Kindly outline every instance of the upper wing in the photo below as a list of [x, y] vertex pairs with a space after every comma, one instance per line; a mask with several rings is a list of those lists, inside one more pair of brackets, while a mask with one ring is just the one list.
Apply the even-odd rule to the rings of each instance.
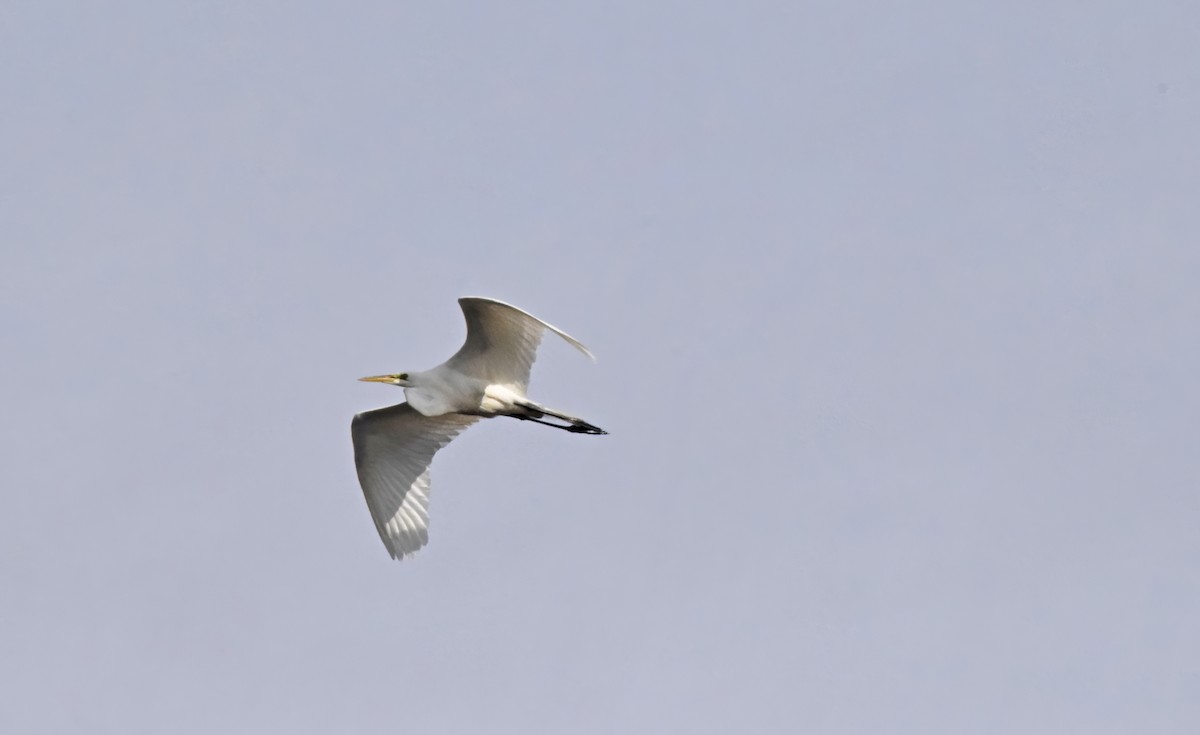
[[495, 300], [477, 297], [459, 298], [467, 326], [467, 336], [464, 345], [447, 363], [460, 372], [486, 380], [491, 383], [516, 384], [523, 391], [527, 388], [530, 372], [544, 329], [549, 329], [594, 360], [592, 353], [581, 343], [561, 330], [514, 306]]
[[428, 540], [429, 466], [435, 453], [475, 421], [476, 417], [453, 414], [430, 417], [423, 416], [405, 402], [397, 405], [356, 415], [351, 426], [357, 472], [372, 517], [382, 540], [393, 558], [400, 558], [422, 547]]

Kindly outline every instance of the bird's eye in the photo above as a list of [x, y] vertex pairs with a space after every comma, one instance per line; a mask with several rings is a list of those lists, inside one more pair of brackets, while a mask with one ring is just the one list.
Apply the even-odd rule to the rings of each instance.
[[397, 376], [399, 380], [408, 380], [408, 374], [406, 373], [402, 373]]

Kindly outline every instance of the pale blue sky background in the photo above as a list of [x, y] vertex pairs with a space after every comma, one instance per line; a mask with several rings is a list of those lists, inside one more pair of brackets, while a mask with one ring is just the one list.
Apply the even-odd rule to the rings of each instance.
[[[1200, 731], [1200, 347], [1200, 6], [1193, 2], [917, 2], [905, 3], [310, 3], [8, 2], [0, 12], [1, 438], [0, 593], [0, 730], [13, 733], [422, 732], [1190, 733]], [[375, 534], [353, 473], [350, 416], [400, 399], [400, 391], [354, 382], [361, 375], [434, 366], [462, 342], [458, 295], [507, 299], [579, 336], [600, 356], [595, 366], [551, 340], [534, 370], [533, 395], [611, 430], [600, 439], [497, 420], [472, 429], [437, 457], [431, 546], [412, 562], [392, 563]]]

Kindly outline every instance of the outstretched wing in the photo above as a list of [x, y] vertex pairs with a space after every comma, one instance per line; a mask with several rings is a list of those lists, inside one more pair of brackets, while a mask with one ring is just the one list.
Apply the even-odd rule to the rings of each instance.
[[406, 403], [355, 415], [351, 426], [357, 472], [372, 517], [382, 540], [393, 558], [401, 558], [425, 545], [428, 540], [429, 467], [435, 453], [475, 421], [476, 417], [454, 414], [426, 418]]
[[467, 297], [458, 299], [467, 324], [467, 336], [464, 345], [446, 364], [463, 373], [495, 383], [518, 385], [523, 392], [527, 387], [531, 368], [544, 330], [548, 329], [594, 360], [592, 353], [579, 341], [557, 328], [514, 306], [495, 300], [477, 297]]

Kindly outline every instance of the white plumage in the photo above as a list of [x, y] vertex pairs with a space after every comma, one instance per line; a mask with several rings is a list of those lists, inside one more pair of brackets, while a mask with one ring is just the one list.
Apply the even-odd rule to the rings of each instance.
[[[585, 421], [532, 402], [525, 396], [531, 368], [544, 330], [549, 329], [593, 359], [589, 349], [565, 332], [511, 305], [491, 299], [472, 297], [459, 299], [467, 325], [467, 338], [462, 348], [443, 364], [428, 371], [368, 377], [360, 380], [402, 386], [408, 402], [358, 414], [351, 423], [357, 473], [378, 533], [393, 558], [401, 558], [424, 546], [428, 540], [429, 467], [436, 452], [478, 419], [505, 416], [536, 422], [577, 433], [596, 434], [608, 433]], [[546, 416], [561, 420], [563, 424], [547, 421]]]

